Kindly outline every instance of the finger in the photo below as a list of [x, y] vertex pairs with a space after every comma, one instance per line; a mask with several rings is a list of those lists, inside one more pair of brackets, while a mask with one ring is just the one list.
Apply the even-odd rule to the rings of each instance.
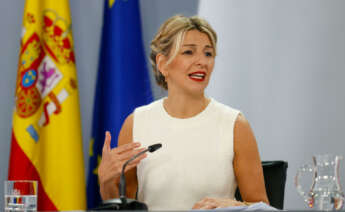
[[136, 168], [139, 163], [135, 163], [137, 164], [132, 164], [127, 166], [125, 170], [125, 173], [133, 169], [134, 168]]
[[[142, 159], [146, 158], [147, 156], [147, 154], [145, 153], [142, 155], [141, 155], [137, 158], [130, 162], [126, 167], [126, 171], [129, 169], [127, 168], [134, 166], [134, 167], [138, 165]], [[114, 169], [119, 170], [121, 173], [122, 168], [119, 167], [123, 167], [124, 164], [128, 161], [130, 157], [129, 158], [123, 157], [120, 161], [119, 158], [116, 158], [116, 163], [117, 163], [116, 167], [114, 162], [113, 165], [114, 163]]]
[[133, 142], [119, 146], [118, 147], [113, 149], [113, 151], [117, 153], [118, 154], [120, 154], [134, 149], [140, 147], [141, 144], [138, 142]]
[[206, 197], [202, 200], [209, 202], [214, 202], [215, 200], [215, 199], [210, 197]]
[[[117, 155], [116, 157], [112, 157], [111, 160], [112, 161], [114, 161], [110, 163], [114, 166], [111, 167], [111, 169], [115, 170], [116, 173], [121, 173], [122, 171], [122, 169], [123, 165], [132, 157], [122, 157], [121, 161]], [[134, 166], [135, 166], [143, 159], [147, 156], [145, 152], [144, 154], [140, 156], [132, 161], [126, 166], [126, 170], [128, 170], [129, 165], [134, 164]]]
[[196, 203], [195, 204], [192, 209], [209, 209], [216, 208], [215, 205], [215, 200], [212, 198], [206, 197]]
[[146, 153], [142, 155], [133, 160], [131, 163], [140, 163], [140, 161], [147, 157], [147, 154]]
[[137, 158], [129, 163], [128, 165], [136, 165], [140, 163], [143, 159], [147, 157], [147, 155], [145, 154], [143, 155], [142, 155]]
[[192, 208], [193, 209], [200, 209], [203, 205], [203, 200], [196, 202]]
[[214, 205], [210, 204], [207, 204], [202, 207], [199, 209], [213, 209], [218, 208]]
[[213, 209], [218, 207], [218, 204], [213, 200], [215, 199], [209, 198], [205, 198], [203, 202], [202, 203], [202, 207], [201, 205], [200, 209]]
[[140, 163], [142, 159], [146, 158], [146, 154], [145, 156], [141, 156], [135, 160], [133, 161], [126, 167], [125, 172], [126, 172], [134, 168]]
[[201, 204], [198, 203], [194, 204], [195, 205], [191, 208], [194, 209], [200, 209], [200, 205]]
[[141, 148], [139, 149], [133, 150], [125, 152], [119, 153], [117, 153], [117, 156], [118, 160], [127, 160], [131, 158], [142, 151], [146, 150], [144, 149], [146, 148]]
[[204, 203], [199, 203], [195, 205], [194, 204], [193, 209], [211, 209], [216, 208], [208, 204]]
[[103, 153], [110, 151], [111, 149], [110, 142], [111, 144], [111, 135], [109, 131], [106, 131], [105, 134], [105, 139], [103, 147]]

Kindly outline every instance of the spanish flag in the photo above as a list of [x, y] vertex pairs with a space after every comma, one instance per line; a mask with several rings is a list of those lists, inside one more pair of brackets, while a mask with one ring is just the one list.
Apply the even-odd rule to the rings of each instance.
[[68, 0], [27, 0], [24, 9], [22, 33], [15, 94], [15, 108], [13, 114], [13, 127], [8, 180], [38, 180], [38, 210], [82, 210], [86, 208], [86, 195], [80, 118], [78, 88], [75, 60], [71, 27], [71, 21]]

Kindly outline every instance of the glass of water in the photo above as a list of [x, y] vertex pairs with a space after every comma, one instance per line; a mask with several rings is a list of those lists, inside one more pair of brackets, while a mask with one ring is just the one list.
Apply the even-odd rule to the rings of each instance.
[[37, 197], [38, 185], [37, 181], [27, 180], [16, 180], [12, 181], [5, 181], [4, 188], [5, 188], [4, 192], [5, 204], [5, 212], [21, 211], [26, 212], [37, 211]]

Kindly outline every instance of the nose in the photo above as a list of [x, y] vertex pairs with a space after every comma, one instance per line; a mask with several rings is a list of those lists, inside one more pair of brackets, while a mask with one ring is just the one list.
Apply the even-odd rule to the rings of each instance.
[[196, 65], [197, 65], [203, 68], [203, 67], [207, 66], [209, 62], [209, 58], [203, 53], [200, 54], [199, 53], [196, 59]]

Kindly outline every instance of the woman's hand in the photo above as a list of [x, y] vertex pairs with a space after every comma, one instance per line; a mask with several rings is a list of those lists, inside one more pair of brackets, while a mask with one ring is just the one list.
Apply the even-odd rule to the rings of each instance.
[[[116, 148], [111, 149], [110, 142], [111, 144], [111, 135], [107, 130], [106, 134], [103, 148], [102, 153], [102, 159], [98, 169], [98, 176], [101, 190], [103, 190], [102, 194], [102, 199], [114, 198], [117, 192], [117, 187], [124, 163], [136, 154], [145, 149], [146, 148], [140, 148], [140, 143], [134, 142], [122, 145]], [[140, 161], [146, 157], [145, 153], [134, 160], [126, 166], [125, 172], [132, 169], [138, 165]]]
[[246, 205], [245, 203], [237, 201], [232, 199], [218, 198], [209, 198], [207, 197], [194, 204], [193, 208], [191, 209], [208, 209], [223, 208], [233, 206], [242, 206]]

